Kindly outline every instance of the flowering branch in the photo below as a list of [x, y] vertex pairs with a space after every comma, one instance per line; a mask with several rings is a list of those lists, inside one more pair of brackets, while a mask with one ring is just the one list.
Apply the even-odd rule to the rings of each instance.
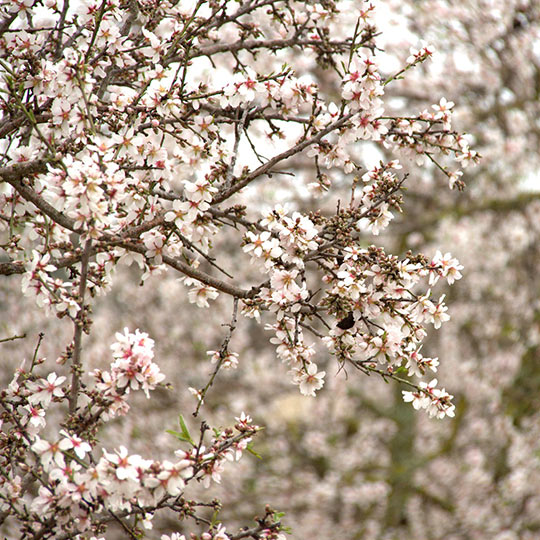
[[233, 304], [233, 312], [231, 320], [229, 324], [229, 330], [223, 342], [219, 351], [215, 369], [205, 387], [198, 392], [197, 391], [198, 401], [196, 409], [192, 415], [196, 417], [198, 415], [200, 408], [203, 403], [207, 393], [213, 384], [218, 373], [225, 361], [229, 361], [230, 355], [228, 349], [229, 343], [237, 324], [238, 304], [238, 297], [234, 297]]

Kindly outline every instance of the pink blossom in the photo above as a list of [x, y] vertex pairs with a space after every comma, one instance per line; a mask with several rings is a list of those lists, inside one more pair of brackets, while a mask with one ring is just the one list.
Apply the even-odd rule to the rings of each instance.
[[49, 406], [53, 398], [60, 398], [64, 396], [64, 391], [61, 385], [63, 384], [66, 379], [65, 375], [59, 377], [53, 372], [47, 376], [47, 379], [41, 379], [36, 382], [28, 386], [31, 388], [32, 392], [28, 397], [28, 401], [33, 405], [39, 404], [45, 408]]
[[39, 457], [42, 464], [46, 470], [50, 470], [53, 466], [64, 467], [65, 463], [60, 442], [54, 443], [50, 443], [46, 440], [36, 436], [35, 442], [32, 444], [31, 448]]
[[195, 303], [199, 307], [204, 308], [208, 308], [209, 304], [208, 300], [213, 300], [219, 296], [219, 292], [212, 287], [200, 282], [192, 280], [185, 280], [186, 285], [190, 284], [194, 286], [192, 288], [188, 293], [188, 298], [191, 303]]
[[64, 430], [60, 430], [60, 435], [64, 436], [65, 438], [61, 443], [63, 449], [68, 450], [72, 449], [79, 459], [84, 459], [87, 453], [91, 452], [92, 448], [89, 443], [86, 442], [76, 435], [70, 434]]
[[318, 372], [317, 364], [311, 363], [305, 369], [301, 371], [299, 375], [296, 379], [297, 385], [299, 383], [300, 391], [303, 395], [310, 396], [315, 396], [315, 392], [323, 387], [324, 381], [325, 371]]

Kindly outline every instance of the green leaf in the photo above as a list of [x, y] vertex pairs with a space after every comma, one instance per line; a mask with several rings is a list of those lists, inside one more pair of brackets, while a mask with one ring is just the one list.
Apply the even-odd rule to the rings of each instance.
[[257, 453], [253, 448], [251, 443], [249, 443], [246, 448], [246, 450], [257, 458], [262, 460], [262, 456]]
[[181, 441], [190, 443], [193, 446], [195, 446], [195, 443], [191, 436], [184, 420], [183, 416], [180, 413], [179, 417], [179, 421], [181, 432], [173, 431], [175, 430], [166, 430], [167, 433], [170, 434], [176, 438]]
[[195, 447], [195, 443], [191, 436], [184, 420], [183, 416], [180, 413], [179, 418], [179, 422], [182, 432], [182, 434], [188, 442], [190, 442]]
[[216, 508], [216, 509], [213, 514], [211, 520], [211, 525], [212, 527], [217, 525], [219, 523], [218, 521], [219, 509]]

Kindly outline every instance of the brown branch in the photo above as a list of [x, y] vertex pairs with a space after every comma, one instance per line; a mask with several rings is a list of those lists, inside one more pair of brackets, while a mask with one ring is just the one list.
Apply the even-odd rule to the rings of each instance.
[[0, 179], [10, 183], [13, 181], [21, 180], [22, 178], [36, 174], [47, 172], [47, 161], [42, 159], [32, 161], [24, 162], [14, 164], [7, 167], [0, 167]]
[[18, 11], [14, 11], [5, 18], [0, 21], [0, 36], [4, 34], [9, 28], [12, 22], [16, 19], [18, 15]]
[[80, 384], [81, 367], [82, 363], [81, 359], [82, 339], [82, 335], [85, 324], [85, 312], [84, 299], [88, 274], [88, 266], [91, 250], [91, 240], [87, 239], [81, 261], [81, 267], [79, 289], [78, 293], [79, 297], [79, 312], [74, 320], [75, 328], [73, 341], [74, 345], [72, 361], [72, 381], [69, 399], [69, 412], [73, 415], [76, 409]]
[[[58, 224], [74, 232], [81, 232], [75, 228], [75, 221], [67, 217], [50, 205], [31, 188], [22, 183], [21, 178], [47, 170], [47, 162], [42, 159], [37, 161], [19, 164], [6, 168], [0, 168], [0, 178], [9, 183], [20, 193], [22, 197], [29, 201]], [[215, 288], [220, 291], [238, 298], [251, 298], [255, 296], [257, 289], [245, 290], [197, 270], [177, 259], [164, 255], [163, 260], [166, 264], [186, 275]], [[99, 240], [106, 243], [115, 244], [125, 248], [146, 255], [146, 249], [125, 239], [137, 237], [142, 233], [163, 223], [163, 213], [154, 219], [137, 226], [129, 228], [119, 236], [105, 233]], [[320, 140], [325, 134], [341, 126], [351, 115], [336, 122], [312, 138], [277, 156], [252, 173], [253, 177], [251, 180], [246, 179], [234, 185], [227, 193], [231, 195], [257, 176], [265, 172], [281, 160]], [[24, 272], [24, 266], [20, 263], [0, 263], [0, 273], [7, 275]], [[96, 252], [91, 250], [89, 256]]]
[[26, 334], [21, 334], [23, 335], [16, 335], [6, 338], [4, 338], [0, 339], [0, 343], [3, 343], [16, 340], [18, 339], [22, 339], [26, 338]]
[[34, 161], [17, 164], [7, 167], [0, 168], [0, 181], [4, 181], [8, 183], [26, 200], [33, 203], [36, 207], [58, 224], [65, 228], [74, 232], [80, 232], [75, 227], [75, 220], [69, 218], [57, 210], [47, 202], [31, 188], [23, 183], [22, 179], [33, 175], [47, 172], [47, 161], [39, 159]]
[[271, 170], [278, 163], [300, 152], [310, 146], [319, 142], [325, 136], [343, 126], [355, 113], [350, 113], [334, 122], [318, 133], [311, 138], [303, 141], [297, 144], [291, 148], [275, 156], [243, 178], [232, 185], [232, 187], [221, 193], [215, 198], [212, 204], [214, 205], [222, 202], [245, 187], [255, 179]]
[[257, 527], [251, 529], [247, 529], [240, 532], [239, 533], [229, 537], [232, 540], [239, 540], [243, 538], [251, 537], [255, 539], [264, 538], [259, 534], [270, 529], [271, 530], [279, 529], [281, 527], [281, 523], [282, 522], [279, 521], [269, 524], [260, 525]]
[[67, 12], [69, 8], [69, 0], [64, 0], [60, 18], [58, 22], [56, 30], [57, 32], [57, 41], [56, 46], [55, 55], [54, 55], [56, 59], [60, 58], [63, 43], [62, 42], [63, 34]]
[[[227, 52], [233, 53], [242, 50], [250, 51], [263, 48], [272, 50], [276, 50], [295, 46], [304, 47], [311, 46], [325, 49], [329, 46], [339, 50], [350, 46], [350, 42], [346, 41], [331, 41], [324, 43], [320, 40], [306, 39], [299, 39], [295, 36], [288, 39], [258, 40], [239, 40], [231, 44], [219, 43], [211, 46], [194, 49], [192, 54], [188, 56], [190, 59], [202, 56], [211, 56], [218, 53]], [[174, 57], [173, 61], [181, 61], [182, 57]]]
[[15, 274], [21, 274], [25, 272], [25, 268], [24, 263], [20, 261], [14, 262], [8, 262], [0, 263], [0, 275], [5, 275], [7, 276]]
[[[5, 137], [22, 126], [27, 118], [25, 115], [22, 114], [12, 120], [6, 120], [0, 124], [0, 139]], [[35, 117], [36, 123], [42, 123], [48, 121], [53, 115], [49, 112], [41, 114], [36, 114]]]
[[[180, 272], [220, 291], [238, 298], [253, 298], [257, 293], [260, 287], [254, 287], [250, 290], [243, 289], [209, 275], [192, 267], [178, 259], [176, 259], [166, 255], [162, 255], [162, 259], [164, 263]], [[132, 243], [124, 240], [116, 242], [118, 246], [123, 247], [131, 251], [134, 251], [146, 255], [146, 249], [144, 246]]]

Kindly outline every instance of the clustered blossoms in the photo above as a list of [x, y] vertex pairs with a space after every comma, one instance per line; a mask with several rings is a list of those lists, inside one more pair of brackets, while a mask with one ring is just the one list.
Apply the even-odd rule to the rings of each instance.
[[109, 402], [108, 413], [111, 417], [117, 414], [126, 414], [129, 409], [127, 399], [129, 392], [141, 389], [149, 399], [149, 391], [154, 390], [157, 385], [165, 379], [165, 376], [160, 370], [157, 364], [152, 361], [154, 354], [153, 350], [154, 342], [148, 335], [137, 330], [131, 334], [126, 327], [123, 333], [116, 333], [116, 341], [111, 347], [115, 360], [112, 364], [110, 371], [95, 370], [91, 374], [95, 380], [95, 387], [103, 399]]
[[[423, 340], [427, 334], [425, 325], [431, 324], [436, 328], [449, 319], [443, 295], [433, 301], [431, 288], [443, 277], [450, 284], [461, 277], [462, 265], [447, 252], [444, 256], [439, 250], [431, 260], [421, 255], [400, 260], [373, 246], [361, 248], [350, 235], [350, 231], [366, 231], [376, 234], [387, 227], [393, 216], [389, 209], [400, 209], [400, 199], [396, 194], [402, 182], [395, 174], [402, 166], [395, 160], [365, 173], [362, 178], [364, 185], [361, 193], [344, 217], [349, 237], [343, 232], [341, 251], [330, 247], [332, 257], [321, 257], [325, 243], [324, 233], [333, 225], [318, 218], [318, 226], [310, 219], [295, 211], [290, 218], [280, 204], [259, 222], [260, 232], [246, 232], [243, 250], [251, 255], [252, 261], [262, 261], [262, 271], [269, 276], [269, 287], [263, 288], [259, 297], [258, 308], [275, 312], [277, 322], [266, 326], [276, 334], [270, 341], [275, 344], [278, 357], [290, 367], [293, 383], [298, 385], [302, 394], [312, 395], [323, 386], [325, 371], [320, 371], [314, 360], [315, 348], [305, 340], [304, 329], [318, 308], [309, 302], [314, 295], [308, 285], [307, 263], [316, 264], [325, 271], [322, 279], [328, 288], [320, 305], [339, 321], [323, 339], [329, 350], [341, 362], [346, 362], [367, 373], [381, 365], [384, 373], [392, 374], [403, 365], [410, 377], [421, 377], [429, 369], [436, 372], [439, 359], [424, 357], [420, 352]], [[448, 399], [440, 399], [436, 392], [421, 394], [438, 402], [438, 416], [453, 415], [453, 406]], [[252, 316], [253, 305], [246, 304], [246, 314]], [[422, 291], [421, 282], [427, 280], [430, 289]]]
[[403, 391], [403, 398], [405, 402], [412, 402], [414, 409], [426, 409], [430, 416], [435, 416], [438, 418], [444, 418], [445, 415], [453, 418], [455, 406], [450, 402], [453, 396], [447, 393], [444, 388], [440, 389], [436, 388], [437, 383], [437, 379], [434, 379], [428, 383], [424, 382], [419, 383], [420, 390], [416, 392], [408, 391]]
[[[3, 474], [0, 484], [0, 510], [22, 516], [26, 504], [32, 514], [33, 526], [49, 535], [59, 531], [89, 531], [97, 514], [106, 520], [107, 512], [137, 512], [150, 522], [156, 509], [168, 499], [182, 496], [188, 483], [194, 479], [202, 480], [206, 487], [212, 480], [219, 483], [225, 461], [238, 461], [258, 428], [244, 412], [236, 420], [235, 427], [215, 432], [207, 447], [193, 442], [190, 450], [177, 450], [173, 461], [157, 461], [132, 454], [123, 446], [111, 452], [103, 449], [101, 458], [96, 459], [94, 442], [62, 428], [56, 438], [43, 434], [46, 425], [45, 414], [53, 402], [65, 402], [70, 398], [66, 377], [50, 373], [46, 379], [37, 379], [23, 366], [2, 396], [2, 405], [4, 410], [3, 439], [26, 451], [39, 474], [40, 485], [36, 496], [31, 496], [27, 486], [30, 473], [22, 460], [11, 461], [8, 456], [11, 446], [3, 445], [4, 450], [0, 457]], [[110, 372], [95, 373], [100, 400], [95, 402], [96, 394], [90, 390], [88, 395], [94, 398], [80, 414], [80, 425], [91, 431], [92, 425], [109, 420], [119, 409], [118, 402], [123, 402], [129, 392], [141, 389], [147, 394], [164, 378], [153, 361], [153, 340], [138, 330], [131, 334], [126, 328], [123, 333], [116, 333], [117, 340], [112, 346], [114, 360]], [[208, 538], [229, 538], [222, 529], [220, 535]], [[113, 405], [106, 410], [102, 404], [109, 402]]]
[[32, 253], [32, 260], [27, 262], [25, 266], [27, 271], [23, 276], [21, 288], [23, 293], [28, 296], [32, 296], [38, 306], [44, 308], [48, 311], [52, 308], [59, 316], [68, 315], [75, 318], [80, 308], [72, 294], [72, 283], [50, 276], [57, 269], [56, 266], [50, 263], [50, 253], [41, 254], [35, 250]]
[[376, 167], [365, 173], [362, 177], [364, 185], [362, 189], [359, 205], [363, 210], [362, 214], [366, 217], [360, 217], [358, 224], [361, 229], [377, 235], [386, 228], [394, 217], [391, 211], [393, 209], [401, 212], [400, 200], [396, 195], [403, 181], [399, 179], [394, 171], [399, 171], [402, 167], [398, 160], [394, 160], [387, 163], [387, 164]]
[[202, 240], [205, 238], [204, 227], [198, 226], [197, 220], [203, 216], [205, 211], [209, 209], [213, 194], [217, 192], [217, 188], [213, 187], [207, 178], [200, 178], [194, 182], [185, 181], [183, 186], [184, 190], [184, 198], [174, 200], [172, 204], [172, 209], [166, 213], [164, 217], [166, 222], [173, 222], [176, 229], [183, 237], [190, 241], [201, 241], [201, 247], [206, 250], [208, 249], [207, 240]]
[[277, 345], [276, 351], [279, 358], [290, 366], [293, 381], [304, 395], [315, 395], [315, 391], [323, 386], [324, 371], [318, 371], [317, 365], [312, 361], [315, 351], [313, 347], [305, 344], [302, 330], [297, 323], [297, 318], [308, 299], [309, 295], [303, 275], [305, 256], [319, 246], [316, 240], [318, 232], [314, 224], [308, 217], [296, 212], [289, 217], [283, 207], [279, 205], [261, 220], [261, 226], [268, 229], [259, 234], [247, 231], [244, 251], [250, 253], [253, 258], [264, 261], [265, 272], [270, 276], [269, 287], [263, 288], [260, 295], [261, 307], [276, 312], [276, 323], [266, 328], [275, 331], [275, 337], [269, 341]]
[[267, 325], [266, 328], [275, 332], [275, 337], [271, 338], [270, 342], [277, 345], [276, 352], [279, 358], [286, 363], [292, 368], [290, 372], [294, 384], [298, 385], [300, 390], [303, 395], [314, 396], [316, 391], [323, 387], [324, 381], [325, 371], [318, 371], [317, 365], [312, 361], [315, 351], [313, 347], [304, 343], [304, 337], [302, 331], [297, 326], [294, 319], [284, 317], [274, 325]]
[[[438, 359], [426, 358], [420, 353], [422, 341], [426, 335], [425, 324], [432, 324], [436, 329], [449, 318], [443, 295], [436, 301], [431, 300], [431, 288], [423, 296], [414, 292], [421, 280], [427, 277], [430, 285], [434, 285], [442, 276], [450, 283], [460, 277], [461, 265], [447, 253], [444, 257], [446, 264], [440, 263], [443, 258], [439, 251], [431, 261], [421, 258], [400, 260], [387, 254], [381, 249], [372, 246], [366, 249], [345, 249], [340, 261], [336, 262], [333, 271], [324, 277], [329, 286], [326, 299], [331, 310], [339, 317], [344, 318], [348, 312], [348, 324], [338, 324], [324, 340], [332, 353], [342, 362], [351, 363], [361, 371], [368, 372], [379, 365], [390, 374], [403, 365], [410, 376], [422, 376], [427, 368], [437, 371]], [[433, 403], [438, 400], [439, 417], [446, 415], [452, 416], [454, 406], [446, 399], [442, 400], [438, 394], [424, 392], [426, 399], [433, 397]]]
[[[413, 292], [423, 277], [444, 276], [450, 281], [455, 278], [450, 269], [459, 265], [454, 259], [454, 266], [444, 269], [434, 263], [437, 258], [429, 262], [425, 261], [399, 260], [395, 257], [386, 255], [383, 250], [372, 247], [367, 249], [344, 252], [342, 265], [336, 266], [333, 274], [328, 274], [325, 279], [331, 287], [327, 294], [327, 300], [337, 316], [344, 317], [348, 309], [350, 313], [350, 323], [345, 326], [338, 324], [325, 340], [329, 349], [339, 360], [351, 363], [364, 372], [381, 365], [390, 373], [404, 364], [409, 375], [423, 375], [427, 367], [436, 372], [438, 360], [425, 358], [420, 353], [421, 343], [426, 334], [425, 324], [430, 323], [436, 328], [449, 317], [445, 312], [444, 295], [436, 302], [430, 300], [431, 291], [421, 296]], [[446, 413], [452, 415], [453, 405], [448, 405]], [[368, 263], [375, 261], [374, 265]]]
[[219, 351], [215, 351], [211, 350], [206, 353], [211, 357], [211, 361], [213, 364], [220, 363], [224, 369], [236, 369], [238, 366], [238, 354], [234, 352], [227, 352], [223, 354]]
[[470, 164], [478, 163], [480, 157], [477, 152], [471, 150], [469, 141], [461, 134], [452, 129], [451, 120], [451, 114], [454, 103], [441, 98], [440, 103], [432, 106], [433, 111], [425, 110], [420, 113], [417, 118], [398, 118], [392, 121], [383, 144], [398, 151], [403, 155], [414, 160], [419, 166], [429, 161], [437, 164], [447, 177], [450, 189], [456, 187], [463, 190], [464, 184], [461, 178], [463, 171], [459, 170], [451, 171], [437, 163], [433, 155], [440, 153], [447, 155], [453, 155], [459, 166], [465, 168]]
[[[335, 122], [345, 118], [350, 119], [347, 129], [343, 129], [338, 137], [333, 137], [324, 139], [308, 151], [308, 155], [315, 158], [328, 169], [338, 167], [346, 173], [354, 171], [357, 167], [352, 150], [352, 143], [362, 140], [381, 141], [388, 131], [386, 120], [381, 118], [384, 111], [382, 97], [384, 93], [382, 79], [377, 70], [377, 65], [372, 56], [366, 56], [358, 55], [350, 64], [343, 80], [342, 96], [344, 107], [340, 115], [338, 106], [333, 103], [320, 107], [325, 113], [319, 117], [317, 128], [322, 129]], [[324, 179], [319, 177], [319, 182], [324, 186]]]

